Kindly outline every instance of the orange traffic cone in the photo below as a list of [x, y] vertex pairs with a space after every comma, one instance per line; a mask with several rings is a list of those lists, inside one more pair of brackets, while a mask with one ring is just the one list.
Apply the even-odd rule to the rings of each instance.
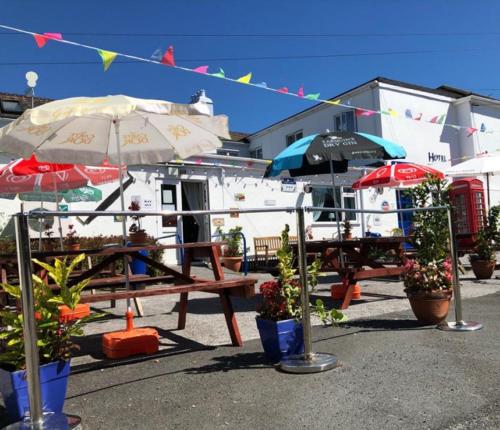
[[133, 319], [134, 316], [130, 306], [126, 313], [126, 329], [122, 331], [111, 332], [103, 335], [102, 343], [103, 351], [107, 358], [115, 359], [128, 357], [133, 355], [146, 354], [153, 354], [157, 352], [159, 347], [159, 337], [158, 333], [155, 329], [146, 327], [142, 328], [134, 328]]

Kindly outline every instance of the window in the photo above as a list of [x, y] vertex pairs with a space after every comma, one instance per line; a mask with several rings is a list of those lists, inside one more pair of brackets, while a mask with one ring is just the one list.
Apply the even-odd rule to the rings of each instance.
[[[161, 184], [161, 197], [162, 211], [175, 211], [177, 208], [177, 196], [176, 185], [172, 184]], [[175, 227], [177, 224], [177, 216], [162, 216], [162, 227]]]
[[[313, 186], [312, 194], [313, 206], [317, 207], [334, 208], [335, 204], [332, 191], [332, 187], [324, 186]], [[337, 202], [342, 208], [351, 209], [356, 209], [356, 199], [354, 189], [347, 187], [336, 187], [335, 189]], [[324, 212], [318, 211], [313, 213], [313, 218], [314, 222], [336, 222], [336, 213], [332, 212]], [[340, 213], [340, 221], [346, 220], [353, 221], [357, 220], [357, 213]]]
[[219, 148], [221, 149], [217, 149], [216, 152], [218, 155], [233, 156], [237, 156], [239, 155], [239, 151], [235, 149]]
[[302, 138], [303, 136], [303, 130], [300, 130], [286, 136], [286, 144], [287, 148], [289, 146], [296, 141]]
[[353, 111], [346, 111], [334, 116], [334, 125], [335, 131], [342, 131], [353, 132], [357, 131], [357, 126], [355, 117]]
[[252, 158], [261, 159], [263, 158], [263, 154], [262, 147], [258, 147], [251, 151], [250, 152], [250, 157]]
[[1, 100], [0, 103], [1, 110], [5, 113], [12, 114], [19, 114], [23, 113], [23, 109], [19, 101], [15, 100]]

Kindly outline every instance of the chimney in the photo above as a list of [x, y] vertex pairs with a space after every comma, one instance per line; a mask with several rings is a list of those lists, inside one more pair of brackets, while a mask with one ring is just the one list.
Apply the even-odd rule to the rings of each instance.
[[201, 89], [191, 96], [191, 104], [197, 104], [199, 103], [205, 106], [203, 106], [202, 110], [208, 114], [208, 115], [213, 116], [214, 112], [213, 105], [213, 101], [209, 98], [207, 97], [204, 89]]

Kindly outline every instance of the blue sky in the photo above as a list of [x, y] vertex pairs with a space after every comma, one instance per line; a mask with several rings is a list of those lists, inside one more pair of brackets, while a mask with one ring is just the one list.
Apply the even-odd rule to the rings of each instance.
[[[205, 0], [173, 1], [124, 0], [116, 1], [34, 1], [2, 0], [0, 23], [37, 32], [62, 32], [65, 39], [147, 58], [159, 47], [174, 46], [177, 64], [188, 67], [209, 65], [211, 73], [222, 67], [228, 76], [237, 78], [252, 70], [254, 80], [277, 88], [285, 86], [294, 92], [303, 84], [306, 92], [318, 92], [326, 99], [377, 76], [381, 76], [432, 87], [446, 84], [500, 97], [498, 41], [499, 37], [500, 2], [493, 0], [423, 0], [417, 1], [379, 0], [322, 1], [316, 0], [263, 1]], [[190, 95], [203, 87], [214, 101], [216, 112], [229, 115], [231, 130], [252, 132], [310, 106], [311, 102], [151, 64], [113, 64], [105, 74], [95, 52], [52, 42], [39, 50], [30, 36], [5, 34], [0, 29], [0, 92], [23, 93], [26, 87], [25, 72], [35, 70], [39, 75], [37, 95], [54, 98], [122, 93], [138, 97], [164, 99], [177, 102], [188, 102]], [[318, 56], [337, 54], [369, 54], [382, 52], [410, 52], [405, 54], [346, 56], [319, 58], [284, 58], [273, 60], [257, 60], [262, 57]], [[43, 62], [92, 62], [78, 65], [48, 65]], [[305, 35], [340, 34], [344, 36], [314, 37]], [[125, 33], [125, 36], [112, 36], [108, 33]], [[271, 36], [250, 37], [257, 34]], [[420, 53], [414, 51], [438, 51]]]

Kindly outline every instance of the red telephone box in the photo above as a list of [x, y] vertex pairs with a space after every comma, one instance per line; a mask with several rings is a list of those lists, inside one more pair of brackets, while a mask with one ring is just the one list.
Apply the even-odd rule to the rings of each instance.
[[455, 232], [457, 236], [459, 249], [469, 249], [474, 246], [476, 235], [483, 225], [483, 222], [486, 215], [484, 192], [483, 184], [481, 180], [469, 178], [454, 181], [450, 186], [450, 201], [453, 207], [454, 221]]

